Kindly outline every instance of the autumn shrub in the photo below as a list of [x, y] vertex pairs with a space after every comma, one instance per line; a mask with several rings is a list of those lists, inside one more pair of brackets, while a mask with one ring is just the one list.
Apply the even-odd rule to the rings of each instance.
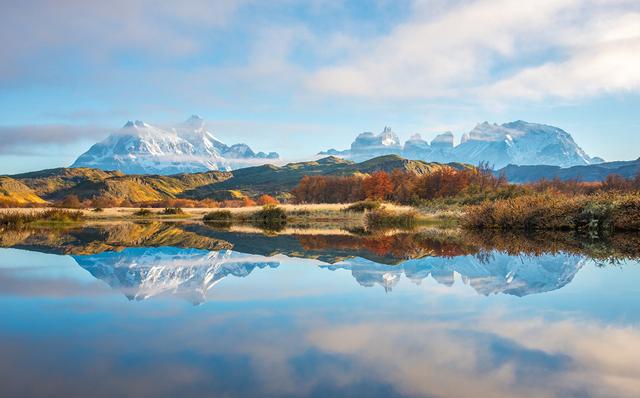
[[76, 222], [84, 220], [85, 216], [81, 211], [72, 211], [57, 209], [51, 209], [39, 212], [38, 211], [28, 212], [9, 212], [0, 214], [0, 226], [7, 227], [13, 227], [36, 222], [53, 222], [57, 223]]
[[287, 214], [282, 208], [272, 205], [266, 205], [260, 210], [251, 214], [248, 218], [252, 224], [258, 227], [270, 230], [280, 230], [287, 224]]
[[94, 197], [91, 201], [91, 207], [96, 208], [107, 208], [116, 207], [121, 203], [120, 201], [115, 199], [116, 198], [110, 198], [102, 196], [97, 196], [99, 197]]
[[529, 230], [640, 230], [640, 197], [636, 194], [621, 194], [599, 193], [601, 194], [571, 196], [559, 194], [536, 194], [484, 203], [469, 208], [465, 214], [464, 226], [473, 229], [497, 229], [508, 230], [512, 229]]
[[198, 207], [209, 208], [216, 208], [220, 207], [220, 203], [212, 199], [204, 199], [200, 201], [199, 200]]
[[626, 195], [621, 197], [620, 197], [615, 201], [615, 205], [611, 213], [611, 223], [613, 229], [623, 231], [640, 231], [640, 196], [636, 195]]
[[167, 207], [169, 208], [165, 208], [162, 212], [163, 215], [180, 215], [185, 214], [184, 210], [182, 208], [178, 207]]
[[377, 201], [369, 200], [361, 201], [352, 204], [345, 208], [344, 211], [357, 212], [362, 212], [375, 210], [381, 208], [381, 202]]
[[252, 207], [257, 205], [257, 203], [252, 199], [248, 197], [243, 197], [241, 201], [242, 203], [242, 207]]
[[227, 210], [217, 210], [205, 214], [203, 217], [203, 221], [208, 222], [231, 222], [232, 220], [232, 215], [231, 211]]
[[383, 209], [378, 209], [369, 212], [366, 214], [365, 221], [367, 228], [372, 229], [398, 228], [401, 229], [410, 229], [414, 228], [417, 222], [417, 214], [414, 212], [404, 212], [398, 213]]
[[140, 208], [140, 209], [132, 214], [135, 216], [144, 217], [152, 215], [154, 213], [150, 210], [145, 208]]
[[229, 199], [231, 200], [225, 200], [221, 202], [220, 207], [227, 208], [238, 208], [243, 207], [243, 201], [241, 200], [235, 200]]
[[90, 207], [91, 204], [90, 201], [81, 201], [77, 195], [71, 194], [66, 197], [61, 201], [56, 203], [56, 207], [65, 208], [78, 209]]
[[259, 197], [257, 201], [257, 204], [262, 206], [267, 205], [277, 205], [279, 204], [278, 200], [269, 195], [264, 194]]

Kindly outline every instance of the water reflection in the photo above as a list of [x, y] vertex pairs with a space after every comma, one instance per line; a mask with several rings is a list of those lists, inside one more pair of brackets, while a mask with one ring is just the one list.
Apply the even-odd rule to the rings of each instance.
[[354, 278], [360, 285], [369, 287], [377, 284], [390, 292], [403, 274], [414, 283], [419, 284], [430, 276], [441, 285], [452, 286], [454, 282], [454, 275], [459, 274], [463, 282], [471, 286], [480, 294], [485, 295], [501, 293], [519, 296], [545, 292], [561, 288], [569, 283], [586, 262], [586, 258], [578, 255], [563, 254], [532, 256], [513, 256], [498, 252], [494, 252], [487, 256], [461, 256], [448, 258], [438, 257], [430, 257], [414, 260], [409, 260], [397, 266], [389, 266], [362, 259], [355, 259], [339, 264], [323, 266], [331, 270], [342, 269], [350, 270]]
[[277, 268], [279, 263], [259, 256], [255, 256], [234, 252], [230, 250], [212, 251], [167, 247], [157, 248], [128, 248], [118, 252], [112, 251], [89, 255], [73, 255], [74, 260], [92, 275], [125, 294], [131, 300], [142, 300], [158, 295], [169, 294], [184, 298], [196, 305], [202, 303], [206, 300], [206, 293], [226, 276], [246, 277], [256, 268]]
[[605, 397], [637, 397], [640, 391], [640, 268], [637, 262], [638, 238], [630, 235], [593, 239], [570, 235], [509, 236], [497, 234], [470, 235], [454, 231], [428, 231], [371, 236], [334, 231], [265, 235], [256, 231], [219, 231], [200, 224], [149, 224], [106, 225], [58, 230], [3, 231], [0, 245], [0, 264], [0, 396], [248, 396]]
[[389, 293], [400, 280], [402, 275], [418, 285], [429, 276], [443, 286], [453, 286], [456, 275], [479, 294], [486, 295], [502, 293], [519, 297], [556, 290], [568, 284], [588, 260], [609, 264], [636, 258], [640, 255], [640, 238], [635, 235], [618, 235], [596, 240], [570, 234], [507, 235], [498, 233], [475, 233], [433, 230], [370, 235], [362, 235], [337, 231], [284, 233], [267, 235], [258, 231], [237, 231], [219, 230], [199, 223], [119, 223], [67, 229], [26, 229], [4, 232], [0, 241], [2, 246], [46, 253], [69, 254], [82, 268], [132, 300], [141, 300], [160, 295], [175, 295], [196, 304], [206, 301], [208, 291], [226, 276], [247, 277], [254, 269], [277, 268], [280, 260], [275, 258], [311, 260], [323, 270], [348, 270], [358, 284], [368, 287], [380, 285]]

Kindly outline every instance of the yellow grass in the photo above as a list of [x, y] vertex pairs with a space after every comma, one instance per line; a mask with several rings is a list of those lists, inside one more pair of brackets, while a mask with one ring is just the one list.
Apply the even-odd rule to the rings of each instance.
[[[102, 212], [95, 212], [91, 209], [80, 209], [88, 219], [95, 220], [126, 219], [137, 219], [141, 218], [133, 214], [140, 209], [137, 207], [132, 208], [104, 208]], [[298, 205], [286, 204], [278, 206], [289, 212], [298, 211], [321, 212], [340, 212], [350, 204], [312, 204]], [[161, 214], [164, 209], [158, 208], [149, 208], [153, 215], [144, 218], [151, 218], [158, 217], [164, 219], [183, 219], [187, 218], [200, 219], [207, 213], [216, 210], [211, 208], [183, 208], [185, 215], [175, 216], [166, 216]], [[232, 208], [223, 208], [234, 214], [242, 214], [255, 212], [261, 210], [262, 206], [250, 206], [252, 207]], [[0, 212], [35, 212], [44, 211], [51, 208], [0, 208]], [[409, 206], [402, 206], [391, 204], [384, 204], [385, 208], [398, 212], [407, 212], [414, 209]]]

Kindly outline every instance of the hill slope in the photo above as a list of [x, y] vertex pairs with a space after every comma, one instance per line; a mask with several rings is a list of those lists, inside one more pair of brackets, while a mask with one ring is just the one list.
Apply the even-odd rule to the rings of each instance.
[[45, 203], [45, 201], [40, 197], [29, 187], [23, 183], [12, 178], [4, 176], [0, 176], [0, 203], [5, 202], [3, 203], [27, 204], [34, 204]]
[[22, 190], [26, 195], [27, 190], [38, 197], [48, 200], [59, 200], [69, 195], [76, 195], [82, 200], [98, 197], [124, 199], [134, 202], [144, 202], [175, 198], [199, 199], [210, 198], [218, 199], [223, 198], [230, 192], [240, 191], [249, 196], [265, 193], [276, 194], [287, 192], [294, 188], [305, 175], [345, 176], [349, 175], [368, 174], [381, 170], [389, 172], [395, 169], [401, 169], [421, 175], [445, 168], [463, 169], [471, 166], [459, 163], [443, 164], [408, 160], [392, 154], [357, 163], [335, 157], [329, 157], [310, 162], [292, 163], [282, 166], [267, 165], [250, 167], [230, 172], [210, 171], [206, 172], [165, 176], [161, 175], [125, 175], [121, 173], [85, 168], [70, 169], [66, 168], [53, 169], [5, 177], [23, 186]]
[[409, 160], [400, 157], [396, 155], [386, 155], [358, 163], [332, 156], [315, 161], [288, 164], [284, 166], [265, 165], [232, 171], [233, 177], [220, 183], [204, 186], [186, 194], [197, 198], [206, 197], [212, 191], [224, 189], [274, 194], [291, 191], [305, 175], [343, 176], [373, 173], [377, 171], [385, 171], [390, 172], [395, 169], [406, 170], [420, 175], [430, 173], [443, 168], [451, 168], [460, 169], [472, 166], [459, 163], [443, 164]]

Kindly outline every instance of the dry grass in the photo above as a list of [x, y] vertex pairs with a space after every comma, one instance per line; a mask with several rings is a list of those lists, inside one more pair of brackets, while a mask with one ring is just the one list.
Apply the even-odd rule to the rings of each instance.
[[414, 212], [396, 212], [390, 211], [385, 208], [381, 209], [370, 211], [365, 214], [365, 223], [368, 229], [386, 229], [390, 228], [409, 229], [415, 228], [417, 221], [417, 214]]
[[83, 213], [78, 211], [72, 211], [56, 209], [49, 209], [44, 211], [8, 211], [0, 213], [0, 226], [7, 227], [14, 227], [41, 222], [46, 223], [69, 223], [83, 221], [85, 217]]
[[556, 194], [530, 195], [484, 203], [480, 205], [471, 207], [467, 212], [463, 221], [464, 226], [471, 229], [534, 230], [595, 230], [604, 231], [608, 230], [635, 231], [640, 231], [640, 194], [631, 194], [604, 193], [590, 196], [586, 195], [569, 196]]
[[[72, 209], [80, 211], [89, 219], [119, 219], [130, 218], [140, 207], [114, 207], [112, 208], [104, 208], [102, 212], [95, 212], [91, 209]], [[306, 204], [302, 205], [294, 204], [285, 204], [277, 206], [288, 212], [307, 212], [312, 213], [319, 212], [334, 213], [338, 214], [351, 204]], [[216, 209], [210, 208], [182, 208], [184, 214], [193, 218], [201, 218], [206, 214]], [[7, 212], [38, 212], [52, 209], [50, 206], [43, 208], [0, 208], [0, 214]], [[251, 207], [231, 208], [224, 208], [224, 210], [229, 210], [234, 214], [253, 213], [262, 210], [262, 206], [249, 206]], [[403, 206], [385, 203], [384, 207], [390, 210], [398, 212], [407, 212], [415, 209], [410, 206]], [[157, 208], [149, 208], [155, 215], [159, 215], [163, 209]]]

